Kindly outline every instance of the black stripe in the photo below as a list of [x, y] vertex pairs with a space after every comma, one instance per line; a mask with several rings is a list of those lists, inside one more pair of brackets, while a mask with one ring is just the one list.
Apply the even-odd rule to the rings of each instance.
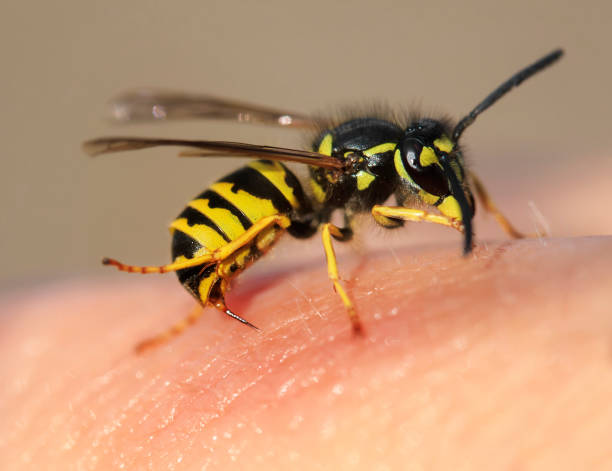
[[200, 243], [186, 234], [179, 230], [174, 230], [172, 244], [172, 259], [175, 260], [178, 256], [183, 256], [189, 259], [193, 258], [194, 254], [203, 247]]
[[209, 208], [219, 208], [227, 210], [236, 217], [237, 217], [240, 222], [245, 230], [251, 227], [252, 225], [251, 221], [248, 219], [242, 211], [230, 202], [218, 194], [211, 190], [206, 190], [196, 198], [199, 199], [209, 199]]
[[219, 180], [219, 182], [231, 183], [234, 184], [231, 191], [236, 192], [242, 190], [258, 198], [270, 200], [273, 206], [282, 214], [288, 214], [292, 212], [292, 206], [279, 189], [269, 180], [258, 171], [250, 167], [244, 167]]
[[190, 226], [199, 225], [204, 225], [213, 229], [220, 235], [224, 238], [226, 242], [230, 242], [231, 240], [219, 226], [217, 223], [199, 211], [193, 208], [188, 206], [181, 213], [177, 218], [187, 218], [186, 224]]
[[[188, 259], [192, 259], [195, 253], [202, 248], [202, 245], [197, 241], [186, 234], [179, 230], [174, 230], [172, 245], [172, 259], [175, 260], [178, 256], [183, 256]], [[201, 270], [201, 267], [193, 267], [177, 271], [177, 275], [181, 283], [185, 284], [186, 280]]]
[[[198, 287], [200, 282], [203, 278], [209, 276], [216, 268], [216, 264], [205, 268], [202, 273], [202, 265], [179, 270], [176, 272], [180, 283], [197, 299], [199, 299]], [[179, 230], [175, 230], [172, 245], [172, 254], [173, 260], [182, 255], [188, 259], [192, 259], [195, 253], [202, 248], [202, 245], [186, 234]]]
[[294, 190], [294, 195], [300, 207], [301, 212], [309, 212], [311, 209], [310, 202], [306, 198], [301, 184], [294, 174], [289, 170], [286, 166], [279, 162], [279, 163], [283, 168], [286, 173], [285, 181], [288, 186]]
[[193, 267], [178, 271], [177, 274], [178, 278], [181, 283], [196, 299], [200, 300], [199, 293], [199, 285], [201, 281], [211, 275], [216, 269], [216, 265], [207, 266], [202, 272], [202, 266]]

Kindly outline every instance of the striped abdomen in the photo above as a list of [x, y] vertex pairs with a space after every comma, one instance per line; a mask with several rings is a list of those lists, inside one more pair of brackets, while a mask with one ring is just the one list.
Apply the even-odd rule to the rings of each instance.
[[[172, 257], [175, 262], [200, 256], [213, 251], [236, 239], [262, 218], [275, 215], [285, 215], [291, 218], [308, 211], [310, 206], [295, 175], [281, 163], [259, 160], [239, 169], [218, 181], [190, 202], [183, 212], [172, 222], [170, 229], [173, 234]], [[211, 297], [215, 297], [215, 287], [218, 281], [229, 278], [238, 273], [264, 253], [277, 239], [283, 231], [278, 228], [271, 228], [270, 233], [259, 236], [260, 243], [240, 248], [230, 259], [205, 268], [201, 266], [178, 271], [179, 280], [193, 295], [204, 303]]]

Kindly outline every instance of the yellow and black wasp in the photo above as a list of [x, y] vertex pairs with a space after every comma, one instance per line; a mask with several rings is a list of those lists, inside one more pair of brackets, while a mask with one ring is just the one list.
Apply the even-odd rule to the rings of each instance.
[[[449, 226], [463, 233], [463, 253], [467, 255], [472, 249], [472, 221], [475, 209], [473, 189], [486, 210], [492, 213], [505, 231], [514, 238], [523, 237], [496, 208], [479, 179], [466, 168], [460, 145], [461, 134], [484, 111], [514, 87], [559, 59], [564, 52], [555, 50], [512, 76], [489, 95], [453, 127], [447, 121], [420, 117], [403, 123], [377, 116], [362, 116], [338, 122], [210, 96], [143, 90], [120, 95], [113, 103], [114, 115], [117, 120], [132, 121], [196, 118], [231, 120], [319, 130], [310, 151], [222, 141], [111, 137], [90, 140], [84, 144], [85, 150], [92, 155], [162, 146], [180, 146], [192, 148], [181, 155], [250, 157], [256, 160], [217, 181], [191, 201], [171, 224], [173, 262], [162, 266], [132, 266], [105, 257], [103, 263], [132, 273], [162, 273], [175, 271], [184, 287], [204, 306], [209, 304], [245, 324], [256, 327], [226, 307], [225, 296], [231, 279], [268, 251], [286, 231], [296, 238], [309, 238], [320, 230], [328, 267], [328, 275], [348, 312], [354, 331], [361, 331], [361, 325], [353, 303], [340, 282], [332, 240], [347, 241], [353, 236], [352, 220], [356, 214], [370, 212], [376, 222], [386, 228], [397, 228], [407, 221], [423, 221]], [[165, 333], [142, 343], [140, 349], [155, 345], [180, 332], [202, 314], [201, 307]], [[310, 172], [310, 191], [306, 192], [298, 179], [282, 161], [308, 164]], [[338, 210], [343, 213], [345, 223], [341, 228], [331, 222], [332, 213]], [[392, 196], [396, 198], [397, 206], [383, 205]]]

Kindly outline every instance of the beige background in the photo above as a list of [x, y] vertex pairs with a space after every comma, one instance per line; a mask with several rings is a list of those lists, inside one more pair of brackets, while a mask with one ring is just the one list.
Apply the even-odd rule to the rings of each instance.
[[[135, 263], [162, 263], [169, 259], [167, 225], [189, 199], [238, 162], [177, 160], [173, 148], [89, 159], [80, 150], [81, 140], [99, 135], [116, 134], [238, 140], [276, 145], [300, 145], [303, 139], [293, 132], [254, 126], [198, 122], [116, 127], [104, 121], [104, 102], [119, 90], [146, 85], [207, 92], [305, 111], [325, 110], [335, 105], [378, 99], [402, 106], [420, 105], [427, 111], [442, 111], [459, 118], [511, 73], [559, 45], [568, 53], [561, 63], [522, 87], [482, 116], [464, 137], [473, 165], [497, 184], [496, 192], [513, 190], [512, 179], [531, 178], [532, 186], [552, 175], [560, 181], [557, 191], [580, 206], [599, 213], [606, 223], [581, 226], [584, 233], [596, 233], [610, 227], [609, 209], [596, 208], [598, 195], [572, 194], [571, 178], [593, 178], [599, 192], [610, 179], [610, 118], [612, 8], [609, 2], [516, 1], [507, 7], [493, 6], [494, 2], [300, 2], [156, 2], [107, 0], [103, 2], [2, 2], [0, 20], [2, 165], [0, 175], [2, 229], [0, 278], [3, 287], [28, 286], [28, 282], [104, 272], [98, 259], [107, 254]], [[568, 235], [557, 215], [556, 235]]]

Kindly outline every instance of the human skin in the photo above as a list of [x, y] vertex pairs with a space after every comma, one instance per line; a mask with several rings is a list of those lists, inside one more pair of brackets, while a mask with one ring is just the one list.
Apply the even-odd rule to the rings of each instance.
[[140, 356], [133, 353], [135, 342], [160, 331], [190, 309], [191, 301], [170, 279], [143, 278], [121, 283], [69, 283], [5, 302], [1, 345], [3, 382], [1, 440], [3, 469], [119, 469], [310, 469], [314, 468], [409, 469], [607, 469], [612, 463], [609, 439], [612, 426], [612, 320], [610, 310], [612, 237], [573, 238], [480, 244], [470, 259], [460, 257], [455, 246], [370, 255], [348, 285], [367, 326], [363, 338], [353, 336], [344, 312], [320, 269], [314, 267], [271, 276], [239, 289], [232, 302], [263, 330], [259, 334], [209, 309], [198, 324], [170, 343]]
[[[612, 469], [612, 401], [612, 236], [508, 240], [491, 243], [480, 237], [472, 256], [461, 257], [459, 239], [453, 242], [436, 242], [395, 250], [373, 249], [360, 259], [345, 254], [340, 261], [341, 272], [364, 324], [364, 336], [353, 336], [342, 304], [331, 288], [322, 259], [249, 275], [230, 293], [229, 306], [262, 329], [258, 333], [208, 308], [198, 323], [164, 346], [137, 356], [133, 347], [140, 341], [165, 329], [190, 311], [194, 303], [171, 275], [142, 277], [116, 273], [107, 280], [68, 281], [5, 297], [2, 302], [0, 420], [0, 469], [576, 469]], [[569, 202], [554, 201], [567, 213], [571, 207]]]

